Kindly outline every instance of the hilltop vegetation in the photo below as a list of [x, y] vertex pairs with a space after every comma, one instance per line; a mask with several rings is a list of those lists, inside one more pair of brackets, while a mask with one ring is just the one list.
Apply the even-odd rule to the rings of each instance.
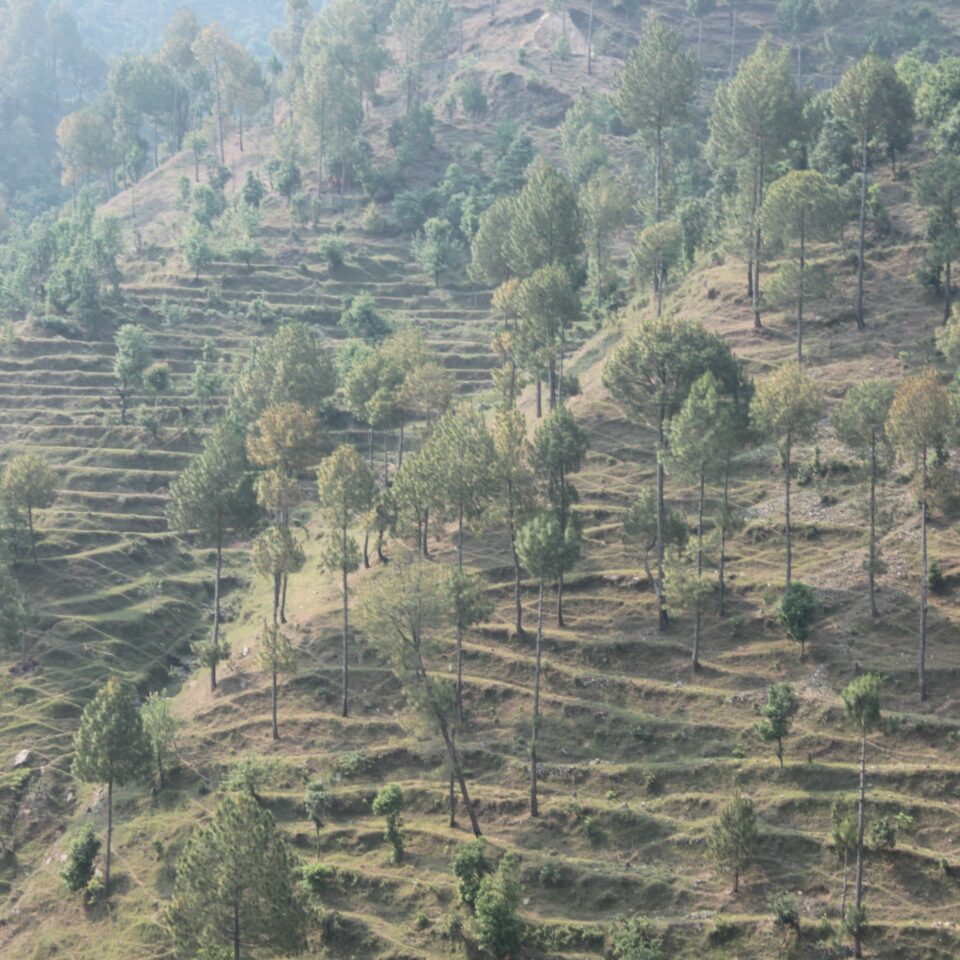
[[957, 655], [955, 650], [959, 320], [953, 304], [960, 170], [956, 156], [960, 14], [949, 5], [825, 0], [559, 3], [330, 0], [319, 10], [288, 2], [285, 23], [268, 39], [260, 7], [245, 26], [179, 10], [165, 26], [125, 4], [147, 53], [100, 62], [60, 8], [12, 0], [0, 7], [0, 134], [19, 149], [2, 166], [0, 419], [5, 435], [0, 496], [0, 692], [0, 951], [8, 957], [603, 956], [624, 960], [708, 957], [952, 957], [957, 951]]

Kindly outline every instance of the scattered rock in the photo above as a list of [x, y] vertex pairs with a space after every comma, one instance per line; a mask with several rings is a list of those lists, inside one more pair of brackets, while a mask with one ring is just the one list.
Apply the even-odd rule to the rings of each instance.
[[33, 757], [32, 751], [26, 748], [24, 748], [17, 753], [12, 765], [13, 769], [18, 769], [23, 767], [29, 765]]

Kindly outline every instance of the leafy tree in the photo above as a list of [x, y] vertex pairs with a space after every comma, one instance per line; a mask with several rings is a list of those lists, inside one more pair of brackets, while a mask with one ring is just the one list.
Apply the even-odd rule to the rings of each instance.
[[855, 678], [844, 690], [841, 695], [847, 715], [860, 734], [861, 742], [857, 823], [857, 856], [854, 911], [851, 919], [855, 957], [862, 957], [863, 888], [866, 774], [866, 747], [867, 735], [880, 724], [881, 716], [880, 691], [882, 680], [878, 675], [869, 673]]
[[399, 556], [367, 585], [360, 597], [356, 618], [366, 634], [388, 657], [408, 700], [428, 722], [435, 723], [442, 738], [475, 836], [481, 835], [478, 818], [471, 802], [459, 755], [452, 732], [455, 709], [453, 686], [434, 671], [428, 671], [427, 664], [436, 656], [445, 656], [445, 649], [437, 646], [438, 634], [454, 618], [448, 580], [444, 571], [416, 554]]
[[491, 507], [506, 523], [509, 532], [514, 570], [514, 599], [516, 632], [518, 636], [523, 636], [522, 579], [522, 565], [516, 548], [517, 536], [519, 529], [532, 512], [535, 505], [535, 480], [529, 457], [529, 446], [526, 421], [519, 411], [512, 409], [498, 412], [494, 424], [492, 434], [495, 458], [494, 477], [499, 481], [500, 493], [491, 501]]
[[[716, 476], [723, 467], [725, 435], [728, 419], [718, 390], [719, 384], [712, 372], [708, 371], [694, 383], [681, 409], [670, 425], [670, 462], [680, 475], [696, 483], [698, 491], [696, 562], [696, 578], [701, 578], [703, 574], [704, 548], [704, 514], [707, 479]], [[702, 611], [698, 595], [695, 604], [695, 621], [692, 660], [693, 670], [698, 670]]]
[[170, 708], [170, 697], [155, 691], [149, 694], [141, 707], [141, 714], [144, 732], [150, 744], [152, 759], [156, 768], [158, 789], [162, 790], [165, 786], [166, 762], [173, 748], [177, 731], [181, 725], [173, 715]]
[[0, 501], [11, 511], [26, 518], [31, 547], [33, 562], [37, 563], [34, 510], [50, 508], [55, 501], [58, 483], [55, 472], [42, 456], [28, 452], [14, 457], [7, 463], [0, 478]]
[[89, 825], [85, 825], [77, 834], [72, 841], [68, 850], [66, 863], [61, 875], [68, 889], [72, 892], [78, 892], [85, 889], [94, 876], [95, 872], [95, 862], [101, 847], [101, 841], [97, 838]]
[[386, 822], [385, 838], [392, 848], [392, 858], [394, 863], [399, 863], [402, 859], [404, 848], [403, 822], [402, 815], [404, 804], [404, 797], [401, 787], [395, 783], [390, 783], [381, 788], [374, 799], [371, 809], [374, 815], [384, 817]]
[[331, 794], [320, 780], [313, 780], [307, 786], [303, 802], [305, 813], [315, 827], [317, 840], [317, 854], [319, 857], [320, 847], [320, 833], [331, 804]]
[[913, 101], [909, 91], [897, 75], [893, 65], [871, 53], [849, 69], [834, 90], [832, 97], [832, 111], [846, 126], [851, 137], [859, 145], [860, 173], [860, 211], [858, 245], [857, 320], [860, 330], [864, 327], [864, 281], [865, 239], [868, 203], [868, 186], [871, 144], [886, 146], [913, 123]]
[[455, 237], [450, 223], [445, 219], [433, 217], [425, 222], [420, 233], [414, 238], [413, 253], [419, 265], [432, 279], [435, 287], [440, 288], [442, 275], [457, 268], [461, 262], [462, 249]]
[[637, 332], [623, 342], [607, 363], [603, 376], [604, 384], [631, 420], [654, 431], [657, 438], [657, 575], [654, 581], [654, 589], [657, 596], [660, 629], [665, 629], [668, 621], [667, 608], [663, 592], [663, 571], [665, 544], [665, 462], [668, 445], [669, 422], [681, 408], [692, 385], [708, 370], [713, 372], [724, 393], [736, 396], [741, 377], [736, 361], [726, 344], [718, 337], [692, 322], [650, 318], [643, 320]]
[[941, 152], [920, 170], [917, 185], [917, 200], [927, 211], [927, 237], [931, 247], [930, 255], [935, 263], [937, 271], [944, 267], [944, 324], [950, 319], [953, 303], [952, 278], [952, 265], [960, 253], [960, 160], [951, 152]]
[[518, 861], [514, 854], [507, 852], [499, 862], [496, 873], [485, 876], [481, 881], [475, 901], [475, 913], [471, 923], [479, 948], [490, 956], [500, 960], [514, 955], [522, 942], [523, 925], [519, 915], [520, 887], [518, 876]]
[[685, 122], [695, 99], [699, 78], [698, 62], [683, 48], [679, 35], [664, 24], [661, 19], [654, 17], [646, 20], [638, 43], [617, 81], [616, 104], [624, 123], [637, 130], [654, 152], [654, 196], [652, 222], [658, 224], [664, 215], [663, 189], [665, 140], [671, 129]]
[[388, 319], [377, 310], [372, 295], [365, 291], [351, 298], [340, 317], [339, 324], [350, 337], [373, 343], [382, 342], [392, 331], [392, 327]]
[[788, 583], [777, 608], [777, 619], [790, 638], [801, 645], [801, 660], [804, 656], [805, 642], [809, 636], [817, 611], [817, 604], [814, 592], [808, 585], [795, 581]]
[[545, 584], [548, 579], [559, 579], [563, 572], [572, 568], [579, 556], [580, 548], [579, 531], [571, 521], [563, 528], [554, 512], [544, 511], [532, 516], [518, 532], [516, 548], [524, 567], [538, 582], [538, 608], [535, 653], [535, 672], [532, 728], [530, 752], [531, 792], [531, 817], [539, 816], [537, 789], [537, 745], [540, 722], [540, 699], [544, 593]]
[[273, 816], [251, 797], [242, 794], [223, 797], [209, 822], [194, 829], [178, 861], [173, 900], [167, 913], [178, 957], [196, 957], [203, 951], [220, 951], [216, 954], [239, 960], [265, 947], [273, 951], [299, 952], [305, 944], [306, 918], [294, 887], [294, 861], [282, 832], [277, 828]]
[[246, 755], [228, 769], [220, 784], [221, 789], [227, 792], [237, 792], [245, 794], [260, 803], [262, 802], [261, 790], [275, 778], [279, 768], [276, 758], [267, 759], [251, 753]]
[[582, 188], [579, 195], [579, 203], [594, 290], [595, 305], [598, 311], [602, 309], [604, 300], [604, 287], [609, 270], [609, 246], [616, 233], [626, 225], [629, 214], [628, 187], [611, 170], [603, 168], [595, 173]]
[[752, 297], [755, 329], [761, 329], [761, 267], [763, 240], [760, 217], [767, 184], [774, 178], [776, 169], [784, 159], [800, 125], [800, 98], [790, 69], [788, 49], [778, 49], [770, 38], [763, 38], [752, 54], [741, 63], [734, 77], [718, 88], [710, 115], [710, 137], [707, 152], [715, 171], [731, 171], [735, 177], [738, 199], [736, 206], [737, 234], [743, 242], [748, 268], [748, 294]]
[[73, 742], [74, 754], [71, 772], [74, 778], [83, 782], [107, 784], [107, 833], [104, 872], [104, 886], [109, 892], [113, 822], [113, 788], [143, 778], [151, 763], [151, 745], [144, 730], [142, 718], [134, 702], [133, 691], [117, 678], [111, 678], [85, 707]]
[[784, 474], [785, 496], [786, 584], [790, 584], [792, 577], [791, 474], [791, 455], [794, 444], [814, 438], [817, 425], [824, 412], [822, 394], [819, 387], [796, 365], [790, 364], [782, 367], [758, 386], [751, 408], [751, 418], [756, 431], [778, 445]]
[[793, 719], [798, 711], [799, 705], [793, 688], [789, 683], [781, 682], [768, 687], [766, 703], [759, 709], [763, 719], [755, 728], [764, 742], [776, 742], [776, 753], [781, 769], [783, 768], [783, 741], [789, 735]]
[[212, 263], [215, 253], [210, 241], [211, 233], [211, 228], [196, 218], [191, 218], [184, 226], [180, 238], [180, 246], [182, 254], [187, 265], [194, 273], [195, 280], [199, 280], [202, 271]]
[[315, 456], [319, 445], [319, 422], [316, 413], [295, 402], [290, 402], [267, 408], [253, 426], [247, 441], [248, 455], [252, 464], [265, 469], [278, 470], [286, 476], [294, 476], [308, 467]]
[[125, 425], [129, 399], [132, 393], [143, 385], [143, 374], [152, 362], [150, 341], [144, 329], [136, 324], [124, 324], [118, 330], [115, 336], [115, 355], [113, 369], [116, 382], [116, 390], [121, 404], [121, 422]]
[[229, 651], [221, 639], [221, 597], [223, 548], [225, 537], [230, 530], [242, 530], [248, 527], [257, 514], [246, 454], [246, 444], [242, 432], [228, 419], [210, 431], [202, 450], [170, 485], [167, 510], [168, 523], [183, 534], [195, 530], [204, 540], [213, 541], [216, 546], [213, 591], [213, 622], [210, 640], [203, 642], [198, 650], [203, 661], [210, 669], [211, 690], [216, 689], [217, 682], [216, 671], [218, 663], [227, 658]]
[[807, 243], [825, 239], [835, 234], [842, 206], [840, 191], [821, 174], [814, 171], [791, 171], [773, 184], [766, 195], [760, 215], [761, 225], [773, 249], [786, 248], [795, 259], [797, 278], [795, 306], [797, 311], [797, 362], [803, 361], [803, 314], [805, 302]]
[[720, 871], [733, 873], [733, 893], [738, 893], [741, 873], [756, 857], [759, 844], [759, 834], [752, 800], [743, 797], [738, 793], [730, 803], [722, 809], [714, 825], [709, 841], [710, 850]]
[[898, 454], [912, 466], [916, 483], [920, 514], [921, 563], [919, 578], [920, 604], [919, 694], [921, 701], [927, 698], [925, 669], [927, 629], [927, 573], [928, 569], [927, 548], [927, 522], [929, 483], [928, 457], [930, 452], [944, 450], [953, 433], [957, 418], [956, 402], [950, 392], [941, 382], [936, 370], [931, 368], [904, 381], [897, 390], [891, 405], [886, 428]]
[[274, 740], [279, 740], [278, 716], [278, 677], [281, 672], [292, 673], [296, 671], [296, 651], [290, 639], [277, 622], [268, 625], [264, 619], [259, 637], [258, 660], [261, 668], [270, 673], [271, 679], [271, 735]]
[[869, 512], [869, 553], [865, 565], [868, 575], [871, 614], [876, 617], [879, 613], [876, 602], [875, 576], [885, 570], [880, 554], [876, 531], [876, 491], [879, 471], [882, 464], [889, 459], [890, 441], [887, 435], [886, 425], [894, 395], [894, 387], [883, 378], [873, 378], [850, 386], [841, 406], [833, 416], [833, 426], [840, 440], [856, 452], [869, 459], [870, 477]]
[[302, 321], [287, 321], [269, 340], [257, 344], [256, 349], [235, 380], [228, 413], [245, 426], [252, 424], [268, 408], [296, 402], [305, 409], [320, 414], [337, 387], [336, 374], [330, 354], [314, 331]]
[[476, 838], [458, 846], [451, 862], [451, 869], [457, 881], [458, 899], [472, 909], [475, 904], [483, 878], [492, 872], [493, 866], [487, 854], [486, 841], [482, 838]]
[[324, 566], [329, 570], [339, 572], [341, 576], [343, 624], [342, 639], [342, 716], [348, 716], [349, 641], [349, 604], [348, 575], [359, 567], [359, 549], [349, 530], [372, 508], [375, 486], [370, 469], [353, 446], [342, 443], [321, 465], [318, 471], [318, 490], [324, 521], [330, 531], [323, 557]]
[[[547, 501], [556, 515], [561, 530], [567, 530], [571, 521], [571, 508], [578, 498], [578, 493], [568, 477], [581, 469], [588, 446], [586, 433], [566, 406], [560, 406], [540, 425], [535, 434], [530, 460]], [[557, 574], [557, 614], [558, 626], [563, 626], [563, 569]]]

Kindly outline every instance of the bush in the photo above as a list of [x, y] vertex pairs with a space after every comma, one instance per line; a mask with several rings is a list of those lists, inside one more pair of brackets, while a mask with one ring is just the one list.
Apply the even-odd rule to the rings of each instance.
[[539, 876], [539, 881], [545, 885], [552, 886], [558, 885], [562, 882], [563, 874], [563, 868], [559, 861], [551, 858], [546, 861], [540, 871]]
[[792, 928], [800, 933], [800, 919], [799, 908], [796, 900], [790, 893], [782, 892], [772, 898], [769, 905], [774, 921], [778, 926]]
[[276, 775], [278, 768], [278, 762], [272, 759], [268, 760], [251, 754], [242, 759], [228, 771], [221, 783], [222, 789], [233, 792], [247, 792], [256, 800], [260, 801], [260, 792]]
[[707, 936], [708, 943], [712, 946], [721, 946], [729, 943], [738, 938], [740, 934], [740, 928], [734, 923], [718, 917], [715, 920], [712, 927]]
[[73, 840], [69, 849], [66, 863], [61, 875], [68, 889], [72, 892], [76, 892], [86, 888], [94, 875], [94, 864], [102, 843], [95, 835], [89, 826], [85, 826]]
[[636, 916], [620, 920], [613, 929], [611, 936], [611, 951], [616, 960], [661, 960], [663, 955], [662, 940], [653, 924], [645, 918]]
[[372, 805], [372, 812], [378, 816], [385, 816], [386, 826], [384, 837], [392, 847], [392, 858], [395, 863], [399, 863], [403, 855], [404, 848], [402, 812], [404, 804], [404, 799], [402, 790], [398, 784], [392, 783], [384, 786], [377, 794]]
[[520, 946], [522, 938], [522, 923], [518, 911], [520, 896], [520, 889], [517, 875], [518, 861], [515, 855], [508, 853], [501, 859], [496, 874], [483, 877], [475, 903], [475, 914], [472, 925], [479, 949], [497, 959], [513, 955]]
[[801, 658], [805, 650], [805, 641], [809, 637], [817, 609], [816, 595], [810, 586], [795, 580], [788, 585], [777, 607], [777, 620], [792, 640], [801, 644]]
[[318, 894], [325, 890], [336, 875], [336, 869], [326, 864], [312, 863], [304, 865], [301, 869], [302, 885], [312, 893]]
[[370, 342], [380, 342], [392, 332], [391, 324], [376, 308], [373, 297], [366, 291], [351, 298], [340, 317], [339, 326], [345, 330], [350, 337]]
[[330, 268], [334, 269], [342, 266], [345, 260], [346, 252], [346, 245], [343, 240], [332, 236], [323, 239], [319, 246], [319, 252], [321, 257]]
[[452, 870], [457, 880], [459, 901], [473, 908], [483, 879], [491, 872], [493, 866], [486, 853], [486, 842], [480, 837], [459, 846], [451, 862]]
[[946, 578], [944, 574], [939, 560], [934, 560], [929, 566], [927, 576], [927, 588], [931, 593], [938, 594], [944, 592], [946, 585]]
[[876, 850], [891, 850], [895, 848], [897, 837], [896, 824], [890, 817], [882, 816], [873, 821], [870, 828], [870, 846]]

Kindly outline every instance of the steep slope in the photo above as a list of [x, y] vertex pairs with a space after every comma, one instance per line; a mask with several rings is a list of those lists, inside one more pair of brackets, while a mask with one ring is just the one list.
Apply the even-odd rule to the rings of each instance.
[[[547, 955], [601, 955], [608, 921], [637, 909], [664, 925], [669, 956], [769, 957], [788, 948], [767, 917], [770, 894], [793, 890], [811, 927], [838, 902], [839, 868], [828, 842], [830, 805], [855, 790], [857, 747], [835, 693], [864, 664], [887, 672], [888, 734], [871, 740], [871, 796], [879, 811], [913, 817], [895, 849], [869, 858], [870, 949], [879, 957], [950, 957], [956, 953], [956, 710], [951, 591], [958, 544], [946, 518], [937, 521], [930, 555], [942, 559], [949, 586], [931, 610], [930, 703], [919, 709], [914, 692], [916, 534], [910, 494], [895, 473], [886, 485], [881, 620], [870, 619], [859, 565], [865, 552], [862, 473], [837, 469], [827, 488], [807, 487], [799, 495], [798, 573], [818, 589], [823, 613], [806, 662], [801, 663], [769, 616], [782, 571], [781, 492], [772, 449], [749, 450], [738, 462], [734, 497], [749, 518], [730, 555], [734, 601], [728, 618], [707, 617], [703, 673], [689, 674], [687, 620], [658, 635], [638, 558], [621, 546], [617, 520], [652, 474], [651, 438], [625, 423], [599, 383], [602, 358], [620, 332], [610, 328], [585, 344], [574, 361], [584, 392], [571, 403], [592, 438], [588, 461], [577, 479], [589, 546], [570, 583], [566, 628], [548, 622], [543, 756], [545, 815], [539, 823], [526, 817], [526, 749], [532, 681], [531, 645], [510, 635], [507, 554], [495, 536], [469, 542], [468, 562], [487, 575], [498, 610], [467, 645], [469, 735], [463, 745], [484, 829], [494, 849], [516, 849], [523, 856], [524, 914]], [[300, 805], [304, 780], [317, 775], [334, 784], [335, 810], [321, 837], [321, 857], [335, 871], [322, 900], [331, 956], [440, 956], [454, 945], [451, 851], [468, 833], [446, 828], [444, 757], [407, 711], [389, 669], [366, 644], [357, 653], [355, 717], [337, 718], [336, 592], [316, 567], [316, 537], [305, 572], [292, 581], [291, 609], [302, 652], [300, 673], [283, 685], [280, 745], [269, 742], [269, 686], [252, 661], [255, 625], [266, 600], [262, 583], [235, 597], [231, 638], [238, 653], [217, 696], [175, 660], [205, 627], [209, 604], [207, 551], [187, 549], [167, 534], [162, 517], [165, 484], [197, 448], [203, 432], [176, 426], [182, 396], [170, 401], [160, 440], [104, 420], [111, 400], [110, 339], [74, 341], [41, 335], [25, 321], [0, 372], [7, 449], [40, 448], [65, 478], [56, 507], [45, 516], [40, 566], [19, 571], [41, 617], [36, 670], [25, 678], [4, 676], [3, 767], [22, 746], [34, 750], [44, 772], [6, 787], [21, 803], [17, 829], [27, 842], [5, 865], [12, 892], [0, 935], [5, 957], [166, 956], [158, 925], [186, 831], [216, 802], [210, 791], [225, 768], [250, 751], [275, 756], [280, 765], [265, 793], [270, 806], [308, 859], [314, 842]], [[468, 390], [489, 382], [491, 318], [486, 293], [462, 282], [435, 293], [412, 262], [408, 242], [367, 235], [359, 201], [324, 210], [317, 232], [294, 228], [281, 201], [271, 200], [264, 226], [265, 256], [252, 269], [218, 262], [212, 282], [192, 283], [172, 247], [174, 182], [193, 165], [181, 156], [137, 188], [138, 220], [149, 257], [125, 264], [123, 319], [139, 318], [182, 384], [208, 338], [231, 363], [273, 326], [248, 315], [247, 307], [261, 297], [272, 315], [302, 316], [337, 340], [340, 298], [361, 289], [373, 292], [380, 306], [416, 320]], [[77, 802], [66, 779], [67, 750], [80, 705], [110, 669], [121, 669], [152, 687], [185, 678], [178, 699], [181, 765], [171, 789], [155, 800], [140, 786], [123, 791], [118, 808], [119, 889], [111, 908], [87, 913], [60, 893], [61, 825], [102, 813], [102, 796], [84, 789]], [[921, 293], [913, 277], [921, 230], [910, 196], [908, 179], [883, 183], [895, 230], [871, 255], [868, 329], [859, 335], [843, 317], [848, 283], [809, 328], [809, 365], [832, 405], [850, 383], [872, 374], [896, 379], [932, 360], [939, 306]], [[584, 79], [582, 58], [544, 68], [559, 18], [503, 2], [488, 35], [486, 8], [472, 10], [464, 36], [489, 74], [495, 109], [555, 123]], [[729, 263], [699, 268], [674, 295], [669, 309], [720, 331], [757, 377], [793, 355], [790, 322], [771, 316], [767, 335], [755, 337], [738, 264]], [[737, 787], [755, 800], [764, 833], [763, 855], [734, 899], [705, 856], [711, 818]], [[766, 684], [782, 678], [796, 683], [803, 704], [784, 773], [751, 730]], [[368, 800], [387, 779], [402, 783], [407, 797], [408, 859], [390, 866]], [[458, 120], [440, 125], [437, 138], [452, 157], [457, 145], [491, 136], [492, 126]], [[538, 70], [542, 89], [504, 79], [495, 66], [523, 44], [534, 48], [520, 75]], [[349, 249], [345, 267], [330, 270], [320, 262], [320, 241], [337, 229]], [[803, 956], [837, 956], [827, 921], [803, 945]], [[739, 43], [767, 22], [773, 3], [743, 9]], [[720, 62], [728, 22], [712, 17], [705, 46]], [[165, 326], [163, 300], [188, 307], [188, 320]], [[825, 430], [822, 457], [851, 462]], [[602, 89], [616, 61], [601, 56], [593, 83]], [[239, 548], [231, 561], [232, 578], [247, 580], [245, 556]], [[234, 184], [259, 159], [236, 154]], [[603, 7], [599, 16], [613, 34], [618, 14]], [[676, 501], [692, 505], [692, 491], [673, 489]], [[557, 150], [547, 128], [537, 138]], [[570, 18], [579, 30], [587, 7]], [[835, 256], [849, 277], [849, 256]]]

